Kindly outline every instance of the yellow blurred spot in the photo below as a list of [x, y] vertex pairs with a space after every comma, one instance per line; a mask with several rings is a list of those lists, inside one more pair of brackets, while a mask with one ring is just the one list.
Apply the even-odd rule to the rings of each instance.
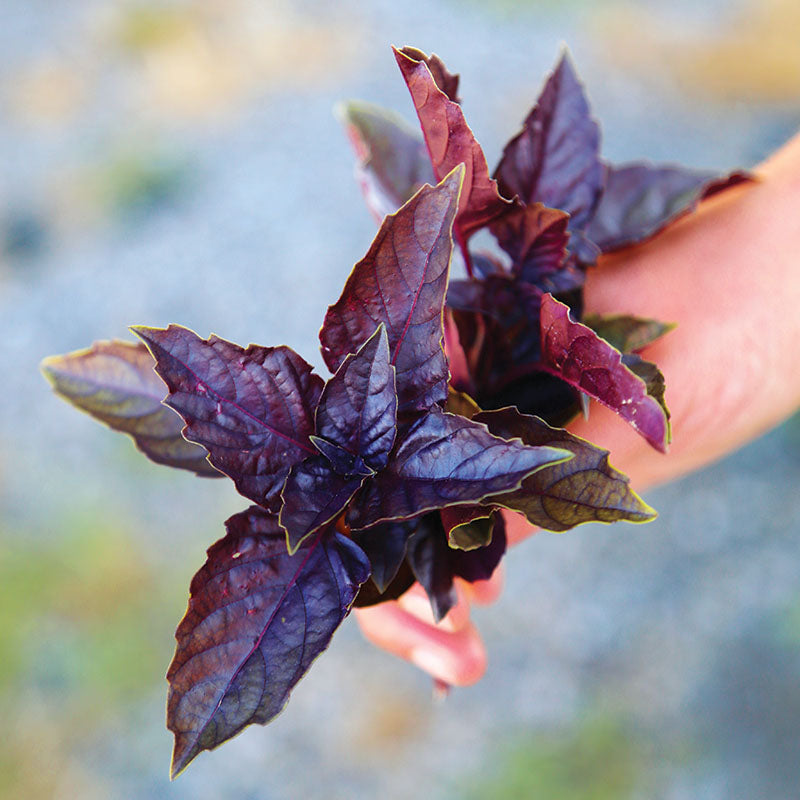
[[603, 54], [623, 69], [635, 70], [639, 74], [671, 73], [681, 90], [687, 93], [710, 95], [727, 102], [776, 103], [800, 103], [800, 3], [795, 0], [750, 0], [720, 20], [712, 33], [691, 33], [677, 25], [669, 26], [659, 17], [630, 4], [596, 15], [594, 25], [604, 43]]

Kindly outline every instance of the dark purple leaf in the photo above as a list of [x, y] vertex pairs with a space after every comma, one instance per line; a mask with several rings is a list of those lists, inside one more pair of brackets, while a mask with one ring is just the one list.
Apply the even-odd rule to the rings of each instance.
[[389, 347], [385, 327], [382, 323], [356, 353], [347, 356], [335, 374], [326, 384], [321, 394], [316, 412], [316, 435], [310, 438], [321, 454], [294, 465], [290, 471], [281, 495], [283, 502], [280, 513], [280, 524], [286, 529], [289, 551], [293, 552], [303, 540], [337, 517], [367, 477], [385, 467], [396, 435], [397, 397], [395, 393], [395, 369], [389, 362]]
[[525, 120], [522, 131], [506, 145], [495, 175], [502, 193], [510, 198], [517, 194], [526, 206], [539, 202], [551, 208], [559, 209], [570, 214], [569, 230], [576, 236], [569, 247], [584, 262], [591, 264], [597, 252], [579, 234], [591, 219], [603, 188], [603, 167], [599, 157], [599, 128], [592, 118], [583, 88], [565, 52], [553, 74], [549, 77], [536, 105]]
[[620, 352], [603, 340], [588, 327], [570, 320], [569, 307], [546, 294], [542, 297], [541, 315], [542, 357], [544, 366], [557, 376], [613, 410], [629, 422], [656, 449], [665, 452], [669, 441], [669, 425], [667, 417], [658, 401], [649, 395], [645, 383], [622, 363]]
[[533, 403], [532, 411], [541, 414], [560, 413], [562, 408], [572, 408], [575, 394], [564, 383], [540, 372], [541, 352], [539, 314], [542, 292], [533, 285], [510, 278], [492, 275], [481, 281], [452, 281], [448, 294], [448, 302], [458, 330], [459, 341], [467, 366], [468, 381], [462, 381], [458, 386], [473, 393], [481, 406], [489, 408]]
[[491, 542], [495, 515], [486, 506], [455, 506], [442, 509], [440, 513], [442, 525], [450, 547], [465, 550], [471, 550], [488, 545]]
[[546, 445], [564, 448], [574, 453], [574, 457], [568, 461], [544, 468], [525, 479], [519, 489], [511, 493], [490, 498], [489, 503], [522, 512], [532, 524], [551, 531], [564, 531], [578, 524], [595, 521], [606, 522], [625, 520], [632, 522], [645, 522], [653, 519], [656, 513], [629, 487], [629, 479], [608, 464], [608, 452], [560, 428], [553, 428], [537, 417], [521, 414], [514, 407], [496, 411], [482, 412], [475, 419], [486, 424], [492, 433], [502, 438], [519, 438], [528, 446]]
[[282, 710], [293, 687], [328, 644], [332, 635], [349, 611], [359, 587], [369, 575], [369, 562], [354, 542], [334, 533], [319, 534], [293, 555], [287, 554], [284, 533], [273, 516], [255, 507], [228, 520], [227, 535], [209, 549], [207, 562], [191, 581], [189, 607], [176, 632], [177, 650], [167, 675], [170, 686], [167, 715], [169, 728], [175, 735], [172, 776], [179, 774], [200, 751], [213, 749], [252, 723], [266, 724]]
[[454, 549], [448, 546], [447, 537], [438, 514], [430, 514], [421, 518], [418, 528], [408, 543], [408, 561], [415, 576], [428, 594], [436, 622], [441, 621], [455, 604], [457, 597], [453, 581], [456, 576], [470, 582], [489, 579], [505, 553], [506, 545], [505, 527], [502, 518], [498, 515], [490, 545], [467, 551]]
[[115, 340], [96, 342], [89, 348], [58, 356], [52, 356], [42, 360], [41, 369], [57, 394], [79, 409], [115, 430], [130, 435], [139, 449], [149, 458], [156, 463], [192, 471], [203, 477], [222, 477], [222, 473], [212, 467], [207, 458], [207, 451], [199, 445], [186, 441], [181, 434], [183, 423], [179, 415], [161, 403], [167, 393], [167, 387], [154, 371], [155, 361], [144, 345]]
[[626, 315], [605, 315], [591, 314], [584, 317], [582, 321], [615, 348], [621, 352], [626, 353], [638, 351], [675, 328], [675, 323], [663, 323], [653, 319], [642, 318]]
[[370, 561], [372, 572], [371, 577], [379, 592], [385, 592], [395, 578], [406, 555], [407, 541], [418, 525], [418, 520], [397, 522], [385, 522], [369, 528], [352, 532], [352, 538], [366, 554]]
[[395, 576], [384, 591], [380, 591], [372, 579], [367, 580], [361, 587], [353, 605], [359, 608], [373, 606], [385, 602], [398, 599], [415, 583], [415, 577], [407, 561], [403, 560]]
[[606, 165], [605, 190], [587, 230], [588, 235], [605, 253], [641, 242], [651, 237], [682, 216], [694, 210], [701, 200], [720, 191], [752, 179], [747, 173], [737, 172], [721, 177], [713, 172], [687, 169], [671, 166], [657, 166], [644, 162], [615, 167]]
[[447, 398], [448, 367], [443, 347], [443, 308], [452, 249], [452, 229], [464, 168], [457, 168], [436, 187], [423, 187], [397, 214], [386, 218], [367, 254], [354, 268], [337, 303], [329, 308], [320, 335], [323, 357], [331, 371], [336, 371], [349, 353], [353, 353], [372, 335], [379, 324], [386, 324], [392, 363], [396, 369], [398, 413], [424, 410]]
[[496, 182], [490, 177], [487, 163], [482, 150], [466, 122], [461, 107], [439, 88], [422, 54], [413, 48], [395, 49], [395, 57], [411, 94], [422, 128], [424, 138], [436, 177], [440, 180], [460, 164], [464, 164], [466, 171], [458, 212], [457, 226], [463, 239], [512, 207], [511, 202], [500, 196]]
[[339, 516], [365, 479], [364, 475], [343, 476], [334, 471], [328, 459], [319, 454], [292, 466], [286, 479], [281, 495], [283, 503], [280, 509], [280, 525], [285, 529], [287, 546], [290, 553], [294, 553], [303, 541]]
[[323, 456], [332, 470], [345, 478], [359, 477], [366, 477], [374, 474], [374, 470], [366, 464], [362, 457], [354, 454], [335, 444], [319, 437], [313, 435], [309, 437], [313, 444]]
[[348, 136], [355, 150], [358, 161], [357, 174], [369, 208], [380, 222], [388, 214], [393, 213], [416, 193], [422, 185], [435, 183], [433, 169], [424, 143], [419, 133], [393, 112], [365, 103], [350, 102], [340, 106], [340, 114], [345, 124]]
[[440, 509], [447, 506], [474, 503], [488, 496], [517, 488], [523, 478], [546, 464], [553, 463], [571, 455], [560, 449], [545, 447], [529, 448], [516, 441], [507, 441], [491, 436], [485, 426], [435, 408], [411, 426], [393, 453], [387, 467], [367, 482], [348, 512], [348, 522], [353, 529], [367, 528], [382, 521], [409, 519], [429, 510]]
[[384, 468], [396, 436], [397, 398], [395, 384], [395, 369], [390, 363], [389, 344], [385, 326], [382, 322], [355, 355], [348, 355], [322, 391], [316, 413], [316, 434], [359, 458], [374, 471]]
[[541, 278], [557, 272], [565, 265], [567, 244], [569, 239], [567, 229], [569, 215], [561, 211], [547, 207], [540, 203], [534, 203], [527, 206], [523, 206], [505, 215], [490, 226], [490, 232], [495, 236], [500, 246], [510, 255], [512, 262], [512, 272], [522, 280], [538, 286]]
[[157, 363], [156, 369], [168, 386], [170, 394], [165, 402], [185, 419], [184, 435], [189, 440], [203, 445], [210, 453], [209, 459], [215, 467], [233, 479], [239, 492], [262, 506], [277, 510], [278, 496], [291, 466], [316, 452], [308, 437], [314, 432], [313, 416], [322, 388], [322, 380], [303, 359], [288, 347], [269, 348], [252, 345], [245, 349], [214, 336], [204, 341], [187, 328], [172, 325], [165, 329], [138, 327], [132, 329], [146, 342]]

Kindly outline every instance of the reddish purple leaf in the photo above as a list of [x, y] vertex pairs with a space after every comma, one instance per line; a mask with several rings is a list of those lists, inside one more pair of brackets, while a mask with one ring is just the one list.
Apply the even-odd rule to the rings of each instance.
[[623, 353], [628, 353], [638, 351], [675, 328], [675, 323], [663, 323], [653, 319], [641, 318], [628, 315], [606, 315], [593, 314], [584, 316], [582, 322], [593, 330], [615, 348]]
[[464, 168], [457, 168], [436, 187], [424, 187], [394, 215], [386, 218], [365, 258], [355, 266], [337, 303], [329, 308], [320, 335], [323, 357], [331, 371], [337, 370], [348, 354], [354, 352], [372, 335], [379, 324], [386, 324], [392, 363], [396, 368], [398, 413], [423, 410], [443, 401], [447, 395], [448, 368], [443, 346], [443, 308], [452, 249], [452, 229]]
[[448, 547], [447, 537], [438, 514], [428, 514], [421, 518], [416, 531], [409, 541], [407, 559], [416, 577], [428, 595], [436, 622], [441, 621], [455, 604], [457, 597], [453, 581], [458, 576], [469, 582], [489, 579], [505, 553], [507, 543], [503, 518], [497, 515], [491, 543], [486, 546], [466, 551]]
[[497, 183], [490, 177], [485, 155], [467, 124], [460, 106], [438, 87], [434, 76], [420, 51], [413, 48], [394, 50], [396, 59], [410, 92], [422, 127], [423, 135], [437, 179], [441, 179], [461, 163], [466, 169], [464, 188], [459, 205], [457, 224], [461, 237], [465, 240], [475, 231], [511, 208], [512, 203], [499, 195]]
[[659, 402], [648, 394], [646, 384], [622, 363], [621, 354], [586, 326], [571, 320], [568, 307], [547, 294], [542, 297], [541, 316], [542, 358], [544, 366], [552, 373], [613, 410], [629, 422], [656, 449], [665, 452], [669, 441], [669, 421]]
[[287, 554], [284, 534], [275, 516], [254, 507], [229, 519], [226, 525], [228, 534], [209, 549], [207, 562], [192, 579], [188, 609], [176, 632], [177, 650], [167, 675], [170, 684], [167, 721], [175, 736], [172, 770], [173, 778], [201, 751], [213, 749], [252, 723], [266, 724], [282, 710], [292, 689], [323, 650], [350, 609], [359, 587], [369, 576], [369, 562], [353, 541], [334, 533], [323, 533], [313, 538], [294, 555]]
[[599, 157], [599, 128], [591, 116], [583, 88], [566, 53], [544, 87], [536, 105], [525, 120], [522, 131], [507, 144], [495, 174], [502, 193], [510, 197], [517, 195], [527, 206], [538, 202], [570, 214], [569, 230], [575, 235], [569, 246], [581, 261], [592, 263], [597, 252], [579, 235], [591, 219], [603, 188], [603, 167]]
[[665, 377], [654, 363], [645, 360], [635, 353], [627, 353], [622, 355], [622, 361], [625, 366], [642, 380], [645, 384], [648, 395], [655, 399], [661, 407], [668, 421], [671, 415], [665, 401]]
[[207, 458], [207, 451], [199, 445], [185, 440], [181, 434], [183, 424], [180, 416], [162, 403], [167, 393], [167, 387], [154, 371], [155, 361], [144, 345], [115, 340], [97, 342], [87, 349], [44, 359], [40, 367], [57, 394], [79, 409], [115, 430], [130, 435], [139, 449], [150, 459], [156, 463], [192, 471], [203, 477], [222, 477], [222, 473], [212, 467]]
[[373, 471], [384, 468], [396, 436], [397, 400], [395, 381], [395, 368], [390, 363], [389, 343], [385, 326], [382, 322], [373, 334], [361, 347], [355, 355], [348, 355], [335, 374], [324, 386], [316, 413], [316, 434], [359, 458]]
[[567, 228], [570, 215], [556, 209], [549, 208], [540, 203], [534, 203], [509, 213], [490, 226], [490, 231], [496, 238], [500, 246], [508, 253], [512, 260], [512, 272], [522, 280], [538, 286], [542, 278], [558, 271], [565, 265], [567, 244], [569, 239]]
[[458, 96], [458, 88], [460, 79], [460, 75], [450, 73], [441, 58], [435, 54], [427, 55], [419, 49], [411, 47], [404, 47], [401, 51], [406, 57], [420, 61], [424, 61], [431, 73], [437, 87], [452, 101], [456, 103], [462, 102]]
[[341, 106], [339, 111], [358, 160], [357, 175], [368, 206], [378, 221], [391, 214], [410, 199], [425, 184], [432, 184], [436, 182], [426, 147], [417, 130], [411, 128], [402, 118], [390, 111], [366, 103], [350, 102]]
[[693, 211], [701, 200], [718, 192], [752, 179], [747, 173], [735, 172], [721, 177], [713, 172], [687, 169], [670, 166], [657, 166], [644, 162], [625, 165], [620, 167], [606, 166], [605, 189], [587, 231], [588, 236], [606, 253], [641, 242], [653, 236], [682, 216]]
[[563, 531], [585, 522], [612, 522], [616, 521], [645, 522], [653, 519], [656, 513], [629, 487], [629, 479], [608, 464], [608, 452], [560, 428], [553, 428], [537, 417], [519, 413], [514, 407], [495, 411], [481, 412], [475, 419], [485, 424], [493, 434], [505, 439], [520, 438], [524, 444], [532, 446], [544, 445], [561, 447], [575, 453], [572, 459], [542, 469], [525, 479], [518, 490], [490, 498], [489, 503], [523, 513], [532, 524], [551, 531]]
[[434, 408], [407, 431], [392, 454], [388, 466], [367, 483], [348, 511], [348, 522], [354, 530], [369, 527], [381, 521], [411, 519], [426, 511], [478, 502], [488, 496], [517, 488], [523, 478], [546, 465], [572, 455], [558, 448], [543, 447], [529, 448], [516, 441], [505, 441], [491, 435], [485, 426]]
[[138, 327], [133, 329], [147, 344], [157, 363], [156, 369], [168, 386], [170, 393], [166, 403], [180, 413], [186, 423], [184, 437], [205, 447], [214, 466], [233, 479], [239, 492], [260, 505], [277, 510], [278, 497], [291, 465], [316, 452], [308, 437], [313, 433], [313, 416], [322, 388], [322, 380], [303, 359], [288, 347], [269, 348], [252, 345], [245, 349], [214, 336], [205, 341], [186, 328], [172, 325], [165, 329]]

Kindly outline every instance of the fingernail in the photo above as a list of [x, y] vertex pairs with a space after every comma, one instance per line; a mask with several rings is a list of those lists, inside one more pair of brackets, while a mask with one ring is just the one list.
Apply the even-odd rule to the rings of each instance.
[[420, 596], [415, 594], [407, 593], [399, 598], [398, 602], [401, 608], [413, 616], [446, 632], [455, 632], [455, 627], [451, 619], [447, 616], [436, 624], [429, 600], [424, 596]]
[[416, 666], [431, 675], [436, 679], [446, 683], [453, 683], [450, 679], [452, 670], [448, 662], [435, 652], [423, 647], [417, 647], [410, 652], [409, 659]]

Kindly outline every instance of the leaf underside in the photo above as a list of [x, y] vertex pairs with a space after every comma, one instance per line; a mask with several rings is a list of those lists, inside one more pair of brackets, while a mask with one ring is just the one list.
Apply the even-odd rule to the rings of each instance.
[[436, 183], [432, 166], [423, 141], [418, 131], [408, 126], [402, 118], [388, 110], [362, 102], [350, 102], [340, 106], [340, 114], [346, 126], [346, 130], [358, 158], [357, 175], [368, 206], [378, 221], [393, 213], [406, 202], [425, 184]]
[[738, 171], [722, 177], [710, 171], [691, 170], [672, 166], [656, 166], [644, 161], [620, 166], [606, 165], [605, 190], [586, 233], [605, 253], [645, 241], [681, 217], [695, 209], [701, 200], [721, 191], [752, 179], [747, 173]]
[[629, 487], [629, 479], [608, 464], [608, 452], [562, 429], [551, 427], [538, 417], [522, 414], [515, 407], [479, 413], [475, 420], [485, 423], [493, 434], [505, 438], [519, 437], [525, 444], [533, 446], [543, 443], [564, 448], [574, 454], [571, 460], [543, 468], [524, 480], [517, 491], [489, 498], [489, 503], [523, 513], [532, 524], [547, 530], [560, 532], [586, 522], [612, 522], [616, 521], [645, 522], [653, 519], [656, 513]]
[[223, 477], [208, 461], [206, 450], [199, 445], [185, 440], [181, 434], [183, 423], [179, 415], [161, 403], [167, 393], [167, 387], [154, 371], [155, 361], [144, 345], [114, 340], [94, 343], [90, 348], [44, 359], [41, 368], [57, 394], [77, 408], [113, 429], [131, 436], [139, 450], [155, 463], [191, 471], [203, 477]]
[[227, 535], [209, 549], [207, 561], [192, 580], [189, 607], [176, 632], [177, 650], [168, 672], [169, 690], [167, 724], [175, 736], [172, 773], [175, 778], [200, 751], [213, 749], [252, 723], [266, 724], [283, 709], [291, 690], [329, 643], [331, 636], [348, 613], [360, 585], [369, 575], [369, 561], [353, 542], [335, 533], [321, 533], [293, 555], [287, 554], [284, 534], [275, 516], [254, 507], [227, 521]]

